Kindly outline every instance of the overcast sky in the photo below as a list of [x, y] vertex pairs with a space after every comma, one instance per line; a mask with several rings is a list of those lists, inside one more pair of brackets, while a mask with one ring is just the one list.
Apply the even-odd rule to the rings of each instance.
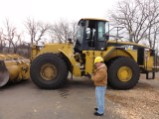
[[46, 22], [52, 22], [57, 21], [60, 19], [67, 19], [68, 21], [79, 20], [80, 18], [87, 17], [92, 17], [103, 18], [107, 19], [107, 16], [106, 11], [109, 9], [113, 9], [113, 5], [119, 0], [0, 0], [0, 24], [2, 24], [2, 20], [3, 22], [5, 18], [8, 18], [12, 23], [17, 24], [22, 24], [28, 17], [32, 18]]

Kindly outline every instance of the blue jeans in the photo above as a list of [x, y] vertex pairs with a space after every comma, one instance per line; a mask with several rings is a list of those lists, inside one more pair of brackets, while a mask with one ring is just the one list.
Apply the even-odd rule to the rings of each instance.
[[96, 100], [98, 111], [96, 111], [100, 114], [103, 114], [104, 112], [105, 99], [106, 87], [107, 86], [96, 86], [95, 91], [96, 96]]

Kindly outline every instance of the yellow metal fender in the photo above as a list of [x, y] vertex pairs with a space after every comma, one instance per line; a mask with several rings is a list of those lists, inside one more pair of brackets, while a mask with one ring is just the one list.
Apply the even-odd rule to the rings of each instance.
[[74, 56], [73, 44], [68, 43], [64, 44], [60, 44], [56, 43], [58, 44], [45, 44], [45, 46], [40, 50], [39, 51], [38, 47], [34, 46], [32, 50], [32, 54], [31, 58], [32, 56], [32, 61], [38, 56], [45, 53], [56, 53], [54, 54], [62, 53], [65, 57], [70, 63], [72, 67], [72, 71], [73, 75], [77, 76], [81, 76], [80, 65], [75, 59]]
[[81, 76], [80, 64], [77, 62], [76, 61], [74, 57], [74, 54], [72, 53], [66, 52], [63, 50], [59, 50], [67, 59], [70, 63], [72, 67], [72, 71], [73, 75], [77, 76]]

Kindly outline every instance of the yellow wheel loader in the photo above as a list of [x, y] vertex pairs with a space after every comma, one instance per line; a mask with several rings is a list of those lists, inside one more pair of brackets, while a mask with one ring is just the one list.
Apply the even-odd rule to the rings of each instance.
[[29, 76], [30, 60], [27, 59], [20, 56], [16, 54], [0, 54], [0, 87], [6, 86], [5, 85], [9, 82], [16, 82], [21, 80], [25, 80], [29, 79], [30, 75]]
[[140, 45], [133, 43], [127, 42], [109, 41], [109, 24], [107, 20], [102, 19], [82, 18], [78, 23], [78, 29], [76, 39], [77, 37], [75, 44], [70, 42], [61, 44], [46, 44], [42, 47], [34, 45], [32, 48], [31, 63], [30, 74], [31, 78], [36, 85], [41, 88], [48, 89], [55, 89], [61, 87], [65, 82], [70, 71], [73, 76], [87, 76], [92, 74], [94, 66], [93, 63], [95, 57], [100, 56], [104, 58], [104, 62], [108, 67], [108, 81], [110, 86], [116, 89], [130, 89], [134, 87], [138, 82], [141, 72], [147, 74], [147, 78], [150, 78], [148, 74], [151, 73], [153, 74], [151, 78], [155, 78], [155, 51], [145, 46]]

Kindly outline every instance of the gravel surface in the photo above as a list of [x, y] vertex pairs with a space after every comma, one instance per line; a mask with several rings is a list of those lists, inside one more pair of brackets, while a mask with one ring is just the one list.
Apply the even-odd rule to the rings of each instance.
[[139, 82], [135, 88], [130, 90], [125, 91], [121, 91], [109, 89], [107, 93], [107, 99], [111, 101], [117, 105], [117, 108], [113, 110], [116, 114], [121, 115], [119, 116], [123, 119], [159, 119], [159, 73], [157, 73], [156, 78], [155, 80], [145, 80], [144, 76], [142, 74], [140, 79]]

